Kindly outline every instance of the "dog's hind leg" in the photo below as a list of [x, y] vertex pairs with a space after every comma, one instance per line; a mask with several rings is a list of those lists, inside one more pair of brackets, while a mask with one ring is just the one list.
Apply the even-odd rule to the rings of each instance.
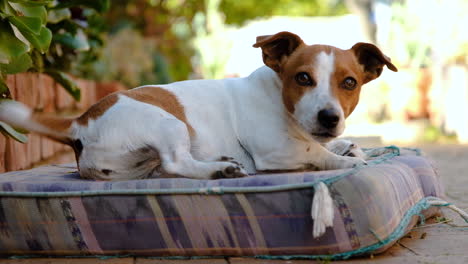
[[200, 179], [234, 178], [247, 176], [247, 174], [239, 163], [228, 159], [217, 161], [199, 161], [194, 159], [190, 152], [190, 139], [187, 127], [184, 123], [176, 119], [166, 119], [163, 126], [160, 126], [158, 137], [163, 138], [164, 142], [160, 142], [155, 147], [159, 152], [161, 159], [164, 172], [189, 178]]
[[[88, 139], [95, 135], [90, 133], [86, 134], [81, 155], [79, 163], [81, 177], [85, 178], [103, 180], [126, 180], [159, 177], [172, 177], [177, 176], [198, 179], [231, 178], [247, 176], [240, 164], [230, 160], [206, 162], [194, 160], [190, 152], [190, 138], [186, 124], [167, 113], [153, 111], [149, 114], [140, 111], [140, 115], [126, 115], [131, 111], [123, 111], [117, 121], [112, 119], [101, 121], [99, 134], [107, 137], [97, 138], [93, 141]], [[113, 129], [119, 125], [119, 129]]]

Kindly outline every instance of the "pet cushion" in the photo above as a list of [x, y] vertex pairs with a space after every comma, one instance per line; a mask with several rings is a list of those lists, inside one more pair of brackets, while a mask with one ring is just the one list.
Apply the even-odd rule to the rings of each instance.
[[[181, 256], [257, 256], [269, 258], [346, 258], [353, 255], [376, 253], [386, 249], [413, 227], [421, 216], [429, 217], [435, 213], [435, 207], [431, 207], [430, 200], [443, 195], [439, 180], [430, 162], [415, 150], [387, 147], [364, 150], [370, 156], [369, 165], [345, 170], [261, 174], [245, 178], [213, 180], [197, 180], [182, 178], [137, 180], [113, 182], [84, 180], [80, 178], [73, 165], [46, 166], [24, 171], [19, 171], [0, 174], [0, 255], [98, 255]], [[334, 223], [320, 238], [313, 238], [313, 221], [311, 217], [311, 210], [315, 187], [320, 181], [327, 186], [334, 203]]]

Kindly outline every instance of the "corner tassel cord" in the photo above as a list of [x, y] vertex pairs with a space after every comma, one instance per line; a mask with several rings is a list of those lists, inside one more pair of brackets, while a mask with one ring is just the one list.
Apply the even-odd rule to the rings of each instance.
[[313, 220], [313, 238], [317, 238], [321, 236], [325, 233], [327, 227], [333, 226], [334, 211], [332, 198], [331, 198], [328, 187], [322, 182], [315, 185], [315, 191], [312, 203], [311, 215]]
[[446, 207], [452, 210], [457, 213], [468, 223], [468, 213], [464, 211], [456, 206], [446, 201], [436, 197], [431, 197], [431, 199], [428, 199], [428, 203], [433, 206], [441, 206]]

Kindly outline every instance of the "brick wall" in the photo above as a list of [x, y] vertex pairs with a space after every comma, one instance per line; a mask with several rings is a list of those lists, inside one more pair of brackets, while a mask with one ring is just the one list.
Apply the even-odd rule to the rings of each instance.
[[[21, 73], [23, 74], [7, 75], [7, 84], [11, 92], [14, 99], [27, 105], [36, 111], [63, 114], [68, 114], [73, 113], [77, 115], [85, 110], [100, 98], [112, 92], [125, 88], [118, 83], [98, 83], [87, 80], [77, 79], [78, 86], [81, 88], [81, 101], [77, 102], [58, 84], [53, 81], [53, 79], [46, 75], [35, 73]], [[27, 169], [40, 162], [56, 155], [68, 151], [72, 151], [70, 147], [53, 141], [37, 134], [29, 134], [29, 138], [28, 143], [24, 144], [15, 141], [0, 134], [0, 172]]]

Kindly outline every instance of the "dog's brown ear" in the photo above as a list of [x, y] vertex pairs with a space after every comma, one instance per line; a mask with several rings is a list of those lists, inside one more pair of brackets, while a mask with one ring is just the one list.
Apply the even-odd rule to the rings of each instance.
[[391, 59], [382, 53], [380, 49], [374, 45], [369, 43], [363, 43], [361, 42], [354, 45], [351, 49], [354, 53], [359, 63], [363, 66], [364, 74], [364, 83], [368, 82], [379, 77], [383, 70], [384, 64], [391, 70], [396, 72], [399, 70], [391, 63]]
[[261, 36], [257, 36], [256, 43], [252, 46], [256, 48], [260, 47], [262, 50], [262, 55], [264, 63], [269, 67], [275, 71], [279, 73], [281, 62], [284, 56], [288, 56], [299, 46], [304, 43], [301, 38], [295, 34], [288, 32], [284, 31], [273, 35]]

